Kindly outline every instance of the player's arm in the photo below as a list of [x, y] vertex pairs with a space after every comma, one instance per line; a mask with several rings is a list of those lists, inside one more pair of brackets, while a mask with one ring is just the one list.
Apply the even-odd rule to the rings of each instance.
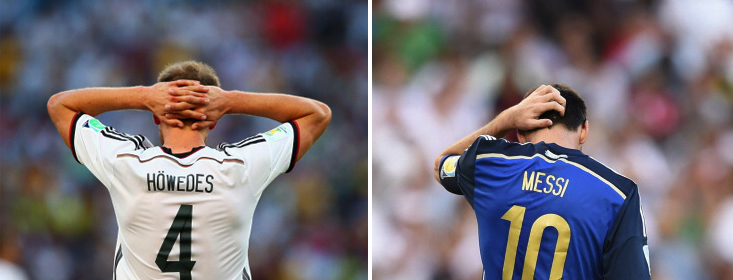
[[[171, 125], [182, 125], [181, 120], [162, 118], [166, 110], [164, 106], [172, 100], [184, 100], [193, 104], [206, 104], [205, 92], [209, 89], [200, 85], [195, 81], [180, 80], [172, 82], [159, 83], [149, 87], [140, 86], [134, 87], [104, 88], [88, 88], [65, 91], [54, 95], [50, 98], [47, 104], [48, 113], [66, 145], [71, 147], [70, 126], [77, 113], [83, 113], [93, 116], [110, 111], [127, 109], [150, 110], [162, 120]], [[172, 96], [168, 94], [169, 89], [182, 87], [191, 93], [186, 96]], [[205, 117], [202, 113], [192, 112], [185, 113], [191, 117]]]
[[[296, 123], [300, 132], [298, 150], [296, 161], [301, 158], [324, 132], [331, 120], [331, 111], [329, 107], [321, 102], [308, 98], [284, 94], [256, 93], [237, 91], [224, 91], [217, 87], [209, 87], [208, 97], [212, 102], [205, 107], [204, 111], [208, 117], [205, 121], [196, 122], [193, 126], [194, 130], [212, 126], [223, 114], [245, 114], [269, 118], [282, 123], [291, 121]], [[170, 104], [169, 108], [180, 111], [194, 107], [184, 102], [174, 103]], [[184, 116], [168, 116], [172, 118]], [[176, 93], [182, 95], [186, 93]]]
[[440, 183], [440, 178], [439, 171], [444, 160], [448, 156], [461, 154], [481, 135], [491, 135], [497, 137], [502, 137], [512, 129], [530, 130], [552, 126], [552, 121], [548, 119], [538, 119], [541, 114], [549, 110], [555, 110], [564, 115], [565, 99], [561, 96], [559, 91], [548, 85], [542, 85], [524, 99], [518, 104], [503, 111], [489, 123], [458, 141], [448, 147], [436, 158], [434, 168], [434, 175], [436, 180]]

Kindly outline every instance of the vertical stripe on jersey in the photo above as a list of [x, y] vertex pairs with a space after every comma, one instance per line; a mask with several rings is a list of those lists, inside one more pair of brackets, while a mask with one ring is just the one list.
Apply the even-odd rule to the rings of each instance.
[[243, 270], [243, 276], [242, 276], [243, 278], [241, 279], [246, 280], [251, 280], [251, 279], [246, 268], [246, 266]]
[[118, 266], [119, 263], [123, 256], [122, 253], [121, 243], [119, 247], [117, 250], [115, 258], [114, 268], [113, 275], [113, 279], [115, 280], [117, 279], [116, 274]]

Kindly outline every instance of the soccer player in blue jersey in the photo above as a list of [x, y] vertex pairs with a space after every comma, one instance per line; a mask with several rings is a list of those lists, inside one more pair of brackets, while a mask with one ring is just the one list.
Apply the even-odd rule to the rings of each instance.
[[[483, 279], [650, 279], [647, 240], [642, 209], [637, 186], [633, 181], [619, 174], [582, 152], [582, 145], [588, 137], [589, 129], [584, 101], [576, 92], [564, 85], [541, 85], [529, 94], [518, 104], [502, 112], [485, 126], [450, 146], [435, 161], [435, 178], [450, 192], [464, 196], [476, 212], [479, 229], [479, 246], [484, 269]], [[520, 144], [500, 138], [516, 127]]]

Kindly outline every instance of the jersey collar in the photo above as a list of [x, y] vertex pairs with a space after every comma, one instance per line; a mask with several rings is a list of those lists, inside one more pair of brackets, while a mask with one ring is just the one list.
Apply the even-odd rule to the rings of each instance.
[[181, 159], [185, 158], [198, 151], [204, 148], [206, 146], [200, 146], [192, 148], [191, 151], [180, 153], [173, 153], [171, 149], [163, 146], [160, 146], [161, 149], [166, 153], [173, 156], [178, 158]]
[[554, 143], [547, 143], [543, 141], [544, 142], [539, 142], [548, 148], [551, 152], [558, 154], [563, 154], [579, 156], [585, 155], [580, 150], [563, 147]]

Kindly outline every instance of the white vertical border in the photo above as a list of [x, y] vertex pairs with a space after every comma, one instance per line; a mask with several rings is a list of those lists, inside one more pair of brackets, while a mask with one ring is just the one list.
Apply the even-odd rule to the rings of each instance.
[[367, 270], [368, 274], [368, 279], [372, 280], [372, 246], [373, 242], [372, 237], [372, 229], [373, 225], [372, 220], [372, 192], [373, 188], [372, 183], [373, 183], [372, 176], [372, 161], [373, 119], [372, 95], [373, 81], [372, 68], [373, 70], [372, 47], [373, 43], [372, 32], [372, 27], [373, 9], [372, 0], [368, 0], [368, 234], [367, 238], [368, 248], [368, 254], [367, 258], [368, 262]]

